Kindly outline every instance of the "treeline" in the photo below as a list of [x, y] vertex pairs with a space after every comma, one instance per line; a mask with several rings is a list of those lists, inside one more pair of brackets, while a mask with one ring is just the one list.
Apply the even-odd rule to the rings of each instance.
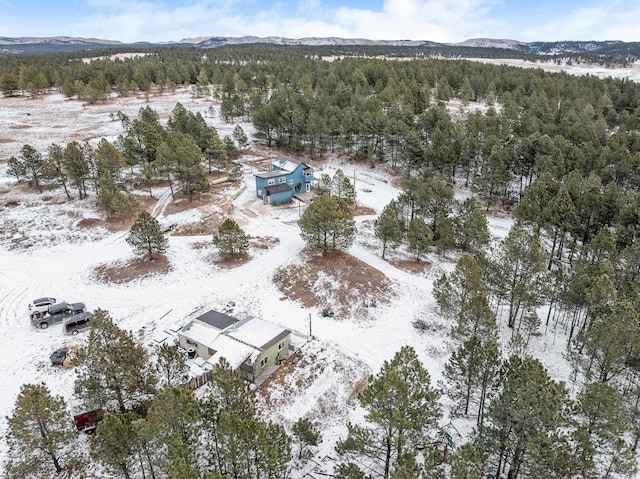
[[[124, 95], [190, 84], [195, 94], [219, 99], [222, 118], [231, 122], [238, 118], [253, 121], [258, 137], [267, 144], [318, 157], [328, 152], [372, 164], [383, 162], [401, 170], [406, 178], [428, 167], [451, 179], [460, 175], [490, 201], [506, 204], [516, 201], [533, 178], [547, 171], [557, 179], [577, 170], [584, 178], [594, 172], [606, 183], [637, 188], [638, 179], [634, 169], [640, 147], [636, 137], [639, 120], [640, 92], [638, 84], [625, 80], [604, 80], [465, 61], [432, 60], [398, 61], [350, 58], [327, 63], [291, 50], [263, 49], [190, 50], [162, 49], [142, 58], [123, 61], [100, 60], [86, 64], [78, 60], [59, 67], [19, 64], [14, 72], [2, 74], [5, 95], [28, 91], [37, 94], [55, 86], [70, 97], [80, 96], [87, 101], [106, 101], [114, 91]], [[443, 106], [454, 99], [462, 106], [459, 113], [449, 111]], [[490, 107], [488, 111], [466, 108], [474, 101]]]

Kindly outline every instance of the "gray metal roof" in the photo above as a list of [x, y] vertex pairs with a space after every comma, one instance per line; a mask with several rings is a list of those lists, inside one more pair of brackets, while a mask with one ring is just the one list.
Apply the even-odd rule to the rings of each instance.
[[214, 310], [211, 310], [195, 318], [200, 321], [210, 325], [217, 329], [222, 330], [239, 321], [237, 319]]
[[289, 173], [288, 172], [283, 170], [277, 170], [273, 171], [260, 172], [253, 174], [257, 177], [262, 178], [267, 178], [265, 179], [281, 176], [285, 176]]

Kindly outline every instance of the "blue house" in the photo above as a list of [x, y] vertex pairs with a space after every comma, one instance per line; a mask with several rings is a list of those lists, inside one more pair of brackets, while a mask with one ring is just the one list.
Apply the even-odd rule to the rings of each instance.
[[311, 191], [313, 180], [313, 169], [308, 166], [303, 162], [299, 160], [284, 156], [280, 156], [272, 162], [272, 170], [264, 172], [255, 173], [256, 187], [256, 193], [258, 198], [269, 204], [278, 205], [290, 202], [295, 195]]

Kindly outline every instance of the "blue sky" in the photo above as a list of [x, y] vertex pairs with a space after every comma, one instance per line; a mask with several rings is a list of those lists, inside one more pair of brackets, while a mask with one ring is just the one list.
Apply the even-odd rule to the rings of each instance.
[[353, 1], [325, 0], [276, 1], [268, 0], [34, 0], [0, 0], [0, 36], [79, 36], [132, 42], [137, 41], [178, 41], [184, 38], [204, 36], [281, 36], [290, 38], [339, 36], [348, 38], [429, 40], [440, 42], [460, 42], [470, 38], [488, 37], [525, 41], [602, 40], [640, 41], [640, 0], [357, 0]]

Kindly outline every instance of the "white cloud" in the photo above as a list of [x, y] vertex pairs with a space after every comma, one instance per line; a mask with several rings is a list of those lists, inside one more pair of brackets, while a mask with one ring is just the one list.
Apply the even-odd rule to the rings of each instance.
[[427, 1], [409, 0], [387, 0], [381, 12], [343, 8], [338, 10], [336, 17], [337, 22], [350, 28], [355, 36], [380, 39], [416, 39], [443, 42], [461, 41], [481, 30], [494, 31], [499, 23], [487, 16], [496, 1], [476, 0]]
[[524, 36], [523, 40], [536, 40], [543, 39], [548, 41], [577, 40], [607, 40], [636, 41], [640, 40], [639, 36], [640, 14], [640, 6], [635, 5], [632, 9], [625, 8], [620, 1], [615, 3], [605, 3], [598, 6], [577, 9], [564, 16], [560, 17], [539, 25], [533, 26], [523, 31]]

